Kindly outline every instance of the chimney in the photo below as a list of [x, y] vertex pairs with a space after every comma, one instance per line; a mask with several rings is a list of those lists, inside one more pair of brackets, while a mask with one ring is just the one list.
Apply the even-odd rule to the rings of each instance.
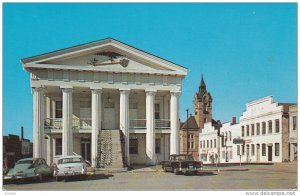
[[232, 117], [232, 120], [231, 125], [237, 124], [236, 123], [236, 117]]
[[21, 127], [21, 140], [25, 139], [24, 138], [24, 129], [22, 125]]

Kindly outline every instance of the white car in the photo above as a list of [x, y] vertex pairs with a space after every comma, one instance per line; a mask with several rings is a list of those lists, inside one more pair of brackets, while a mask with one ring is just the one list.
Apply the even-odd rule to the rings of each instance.
[[87, 176], [87, 167], [85, 161], [81, 156], [75, 155], [73, 156], [68, 156], [62, 157], [58, 159], [57, 164], [54, 165], [54, 172], [53, 176], [58, 180], [61, 178], [71, 177], [78, 176], [83, 176], [83, 177]]

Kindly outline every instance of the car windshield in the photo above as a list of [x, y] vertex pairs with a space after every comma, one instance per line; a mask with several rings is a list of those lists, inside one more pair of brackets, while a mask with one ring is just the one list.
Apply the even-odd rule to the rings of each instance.
[[180, 161], [189, 160], [193, 160], [193, 157], [190, 155], [176, 155], [178, 156], [174, 156], [174, 160]]
[[17, 162], [16, 165], [23, 164], [32, 164], [33, 162], [33, 160], [21, 160]]
[[58, 160], [58, 164], [71, 163], [78, 163], [83, 162], [81, 158], [77, 157], [73, 157], [75, 158], [66, 158]]

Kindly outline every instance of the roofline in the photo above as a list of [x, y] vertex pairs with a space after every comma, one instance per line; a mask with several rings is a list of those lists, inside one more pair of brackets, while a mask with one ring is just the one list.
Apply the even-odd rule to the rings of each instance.
[[39, 60], [44, 56], [52, 54], [51, 58], [52, 57], [58, 54], [55, 54], [59, 52], [65, 51], [65, 52], [61, 54], [64, 54], [70, 51], [69, 50], [78, 48], [79, 50], [81, 49], [80, 47], [93, 44], [93, 45], [95, 44], [96, 45], [100, 43], [98, 42], [105, 42], [109, 43], [114, 41], [125, 45], [142, 52], [152, 56], [156, 58], [158, 58], [167, 62], [183, 68], [187, 70], [185, 71], [188, 71], [188, 68], [185, 67], [168, 60], [153, 54], [140, 49], [125, 43], [110, 37], [109, 37], [107, 38], [106, 38], [98, 40], [85, 43], [57, 50], [54, 50], [54, 51], [41, 54], [25, 58], [22, 58], [21, 61], [23, 63], [28, 63], [34, 61]]

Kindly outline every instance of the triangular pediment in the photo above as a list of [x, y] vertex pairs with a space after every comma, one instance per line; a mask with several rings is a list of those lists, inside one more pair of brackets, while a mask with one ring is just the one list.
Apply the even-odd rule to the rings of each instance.
[[22, 61], [25, 68], [30, 67], [50, 68], [53, 67], [63, 69], [90, 69], [96, 71], [125, 71], [147, 73], [161, 73], [181, 75], [186, 75], [187, 69], [171, 62], [122, 43], [113, 39], [107, 39], [90, 43], [61, 50], [37, 56], [24, 59]]

